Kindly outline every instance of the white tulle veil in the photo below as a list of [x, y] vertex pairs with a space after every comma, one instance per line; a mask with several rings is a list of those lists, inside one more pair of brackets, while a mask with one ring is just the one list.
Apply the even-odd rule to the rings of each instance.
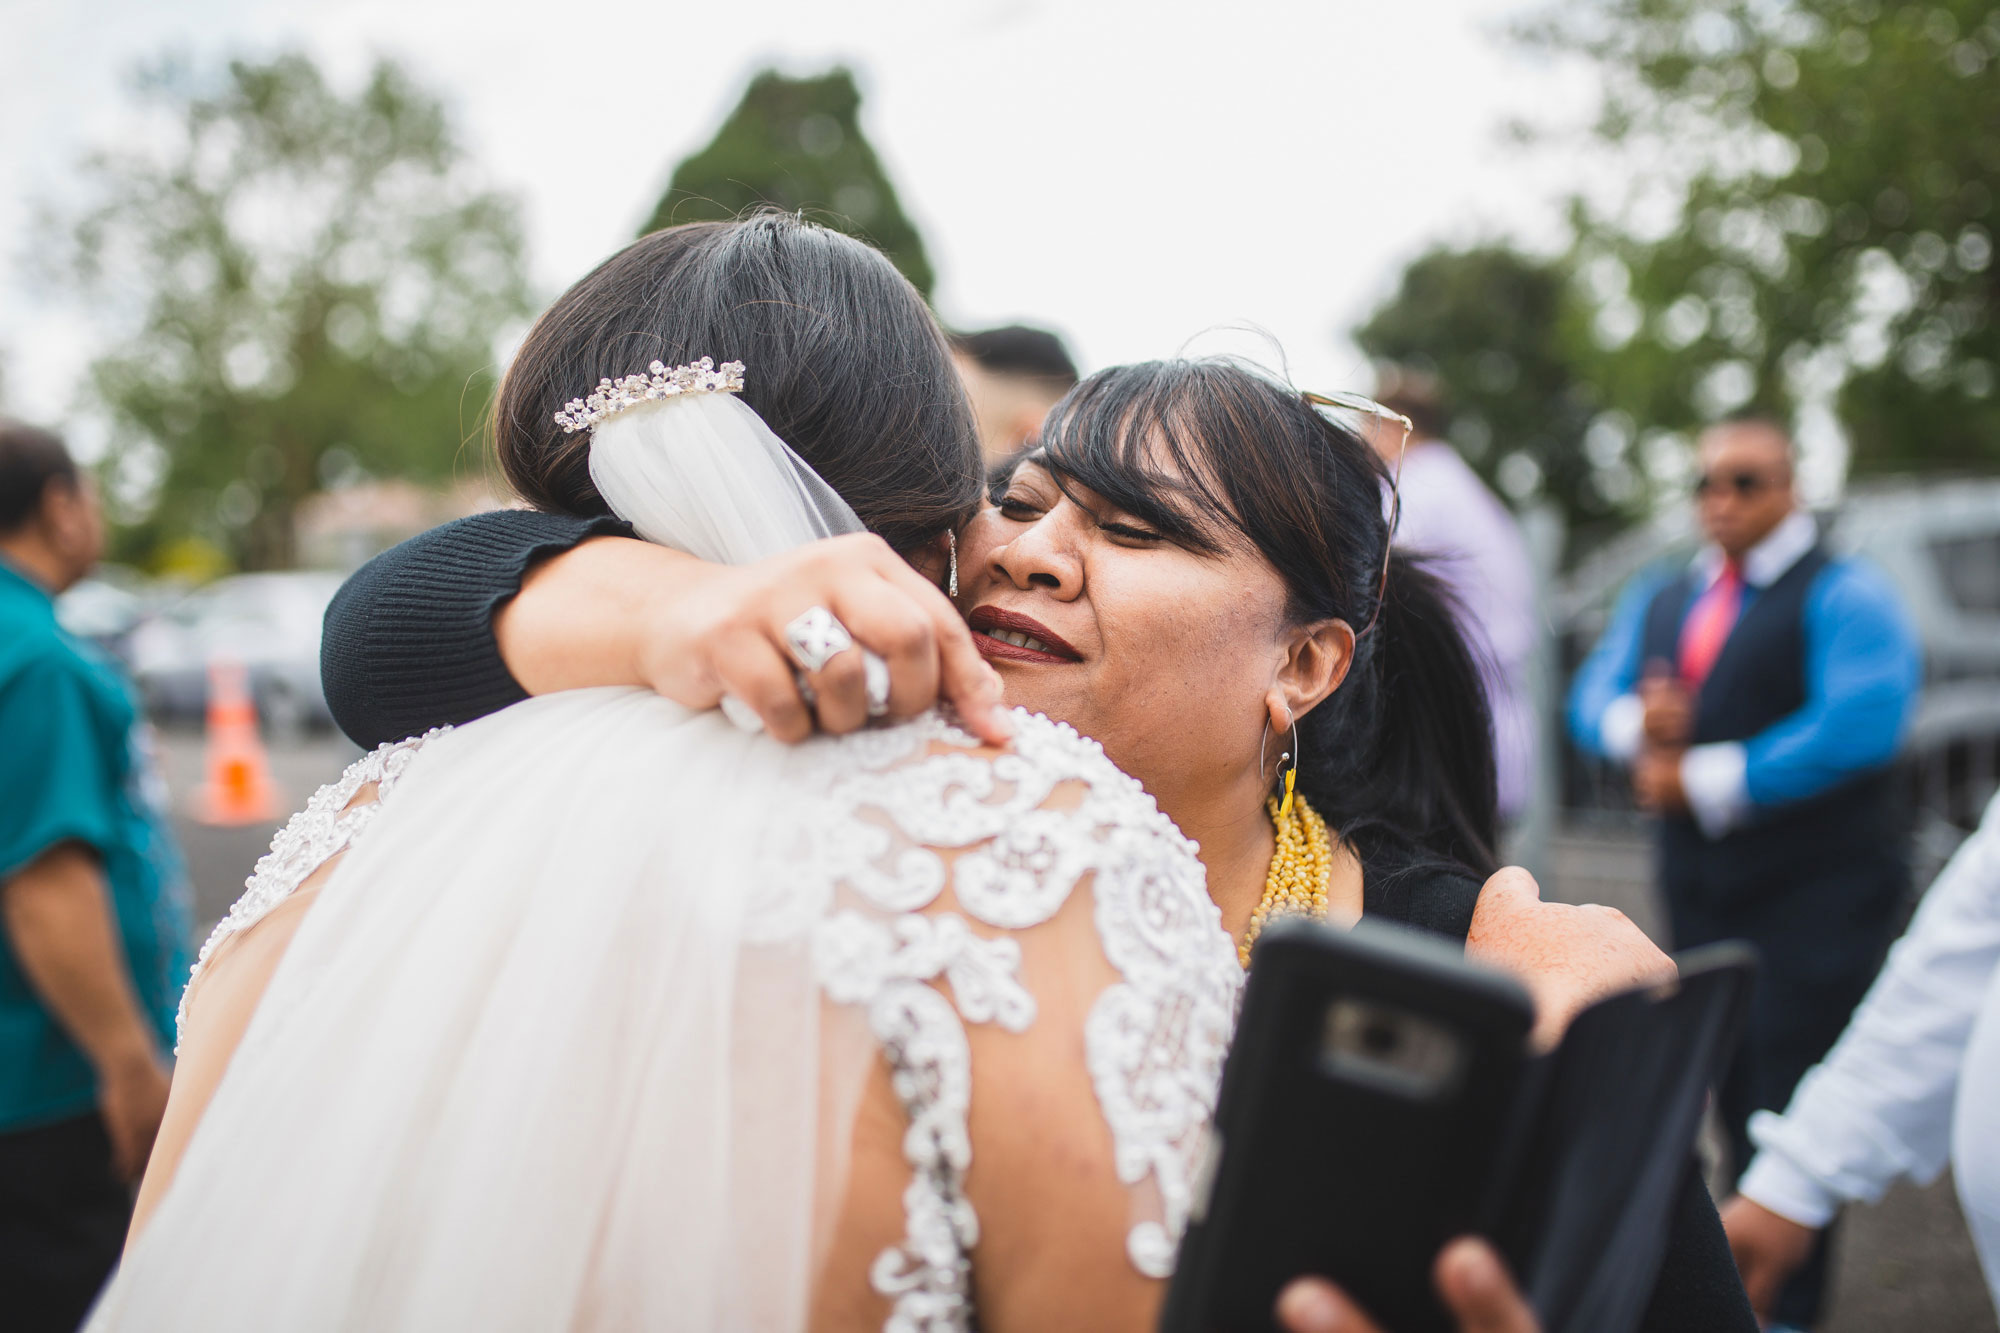
[[[823, 1014], [800, 936], [787, 934], [756, 886], [769, 883], [789, 825], [783, 799], [814, 759], [639, 690], [589, 690], [536, 699], [428, 741], [324, 888], [275, 976], [162, 1204], [94, 1316], [92, 1329], [347, 1330], [772, 1329], [802, 1327], [844, 1162], [847, 1122], [874, 1050], [862, 1022]], [[746, 405], [729, 392], [692, 392], [627, 407], [595, 423], [589, 473], [610, 506], [647, 539], [714, 561], [747, 562], [820, 537], [862, 530], [852, 510]]]
[[588, 463], [592, 481], [611, 508], [645, 539], [717, 563], [745, 564], [821, 538], [865, 530], [848, 504], [746, 404], [729, 392], [708, 392], [683, 395], [635, 406], [599, 424], [593, 432]]

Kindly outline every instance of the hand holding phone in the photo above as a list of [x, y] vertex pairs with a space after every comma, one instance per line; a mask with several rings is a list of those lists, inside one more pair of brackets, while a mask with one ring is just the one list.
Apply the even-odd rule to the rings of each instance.
[[[1498, 1253], [1488, 1244], [1472, 1237], [1452, 1241], [1439, 1256], [1433, 1274], [1440, 1299], [1457, 1322], [1458, 1333], [1542, 1333], [1539, 1321], [1513, 1281]], [[1396, 1333], [1379, 1325], [1334, 1284], [1322, 1278], [1302, 1278], [1291, 1283], [1280, 1296], [1277, 1308], [1278, 1325], [1287, 1333]]]
[[1472, 964], [1443, 940], [1367, 920], [1348, 932], [1305, 921], [1283, 921], [1260, 939], [1162, 1325], [1163, 1333], [1232, 1333], [1273, 1329], [1278, 1293], [1303, 1274], [1326, 1277], [1388, 1333], [1454, 1333], [1459, 1307], [1441, 1302], [1431, 1269], [1447, 1243], [1470, 1234], [1489, 1238], [1548, 1333], [1626, 1333], [1636, 1327], [1662, 1257], [1672, 1203], [1684, 1178], [1707, 1089], [1735, 1042], [1755, 966], [1746, 949], [1722, 945], [1683, 957], [1678, 979], [1608, 997], [1582, 1010], [1555, 1051], [1535, 1055], [1527, 1042], [1534, 1006], [1511, 977]]
[[1412, 931], [1364, 923], [1349, 931], [1284, 920], [1260, 940], [1210, 1136], [1208, 1191], [1188, 1231], [1168, 1300], [1162, 1333], [1233, 1333], [1269, 1330], [1276, 1293], [1301, 1273], [1327, 1276], [1393, 1333], [1452, 1333], [1454, 1324], [1432, 1287], [1432, 1264], [1449, 1240], [1484, 1230], [1492, 1211], [1490, 1181], [1523, 1071], [1534, 1008], [1525, 990], [1507, 975], [1470, 965], [1452, 947]]

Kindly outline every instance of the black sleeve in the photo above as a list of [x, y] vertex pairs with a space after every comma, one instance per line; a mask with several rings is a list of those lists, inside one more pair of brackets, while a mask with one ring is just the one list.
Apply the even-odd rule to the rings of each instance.
[[1363, 914], [1390, 920], [1449, 938], [1462, 946], [1467, 939], [1483, 883], [1452, 867], [1432, 864], [1408, 864], [1395, 853], [1386, 851], [1372, 857], [1364, 855]]
[[1642, 1333], [1756, 1333], [1758, 1325], [1752, 1312], [1713, 1201], [1696, 1164], [1687, 1171], [1670, 1226], [1664, 1259], [1641, 1323]]
[[336, 594], [325, 615], [321, 653], [322, 684], [333, 719], [350, 738], [365, 748], [490, 714], [527, 697], [505, 665], [492, 634], [492, 615], [516, 594], [533, 565], [599, 535], [632, 536], [629, 526], [613, 517], [582, 518], [525, 510], [504, 510], [476, 515], [440, 526], [382, 553], [355, 572]]

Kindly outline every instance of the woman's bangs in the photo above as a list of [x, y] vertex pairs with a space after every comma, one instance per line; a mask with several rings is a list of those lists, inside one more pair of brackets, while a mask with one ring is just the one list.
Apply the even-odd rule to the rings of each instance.
[[1228, 500], [1216, 483], [1210, 443], [1183, 405], [1199, 397], [1161, 362], [1108, 371], [1088, 382], [1058, 406], [1045, 423], [1039, 448], [1030, 459], [1043, 465], [1066, 492], [1072, 483], [1154, 528], [1172, 540], [1204, 554], [1220, 554], [1241, 531]]

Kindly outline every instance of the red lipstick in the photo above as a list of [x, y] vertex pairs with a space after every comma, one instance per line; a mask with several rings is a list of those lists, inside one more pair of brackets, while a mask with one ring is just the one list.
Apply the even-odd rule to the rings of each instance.
[[[1062, 638], [1033, 618], [984, 604], [967, 616], [968, 626], [973, 630], [975, 645], [984, 656], [995, 660], [1042, 664], [1072, 664], [1081, 661], [1081, 655]], [[1033, 641], [1027, 644], [1009, 641], [1016, 637]]]

